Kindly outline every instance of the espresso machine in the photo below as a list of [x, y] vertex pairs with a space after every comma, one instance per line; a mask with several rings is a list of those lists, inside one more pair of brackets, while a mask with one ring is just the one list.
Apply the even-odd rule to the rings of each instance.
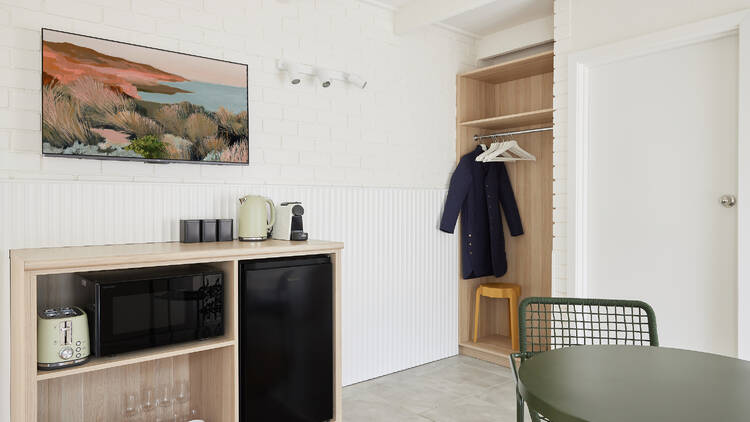
[[283, 202], [276, 207], [276, 217], [272, 232], [272, 239], [286, 240], [303, 241], [308, 239], [308, 233], [303, 231], [303, 223], [302, 216], [305, 212], [301, 202]]

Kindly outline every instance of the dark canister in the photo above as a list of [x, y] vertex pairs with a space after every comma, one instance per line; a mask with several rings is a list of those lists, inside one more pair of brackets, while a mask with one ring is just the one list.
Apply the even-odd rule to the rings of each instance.
[[217, 219], [201, 219], [201, 242], [215, 242], [217, 239]]
[[187, 243], [195, 243], [201, 241], [201, 220], [193, 219], [186, 220], [180, 220], [180, 242]]
[[233, 219], [217, 219], [217, 241], [233, 241]]

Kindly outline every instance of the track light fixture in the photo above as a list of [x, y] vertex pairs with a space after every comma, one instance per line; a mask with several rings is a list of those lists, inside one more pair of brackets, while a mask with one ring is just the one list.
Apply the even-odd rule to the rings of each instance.
[[293, 63], [280, 58], [277, 62], [277, 69], [286, 72], [289, 82], [294, 85], [300, 85], [303, 75], [307, 75], [314, 76], [319, 82], [323, 88], [327, 88], [331, 86], [334, 80], [338, 80], [345, 81], [359, 88], [363, 89], [367, 86], [367, 81], [355, 74], [332, 70], [310, 65], [299, 63]]

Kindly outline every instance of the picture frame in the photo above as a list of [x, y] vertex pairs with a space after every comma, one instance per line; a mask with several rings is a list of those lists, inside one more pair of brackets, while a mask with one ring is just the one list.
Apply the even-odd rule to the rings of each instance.
[[155, 163], [189, 163], [223, 165], [249, 165], [249, 109], [248, 92], [249, 80], [247, 64], [206, 57], [46, 28], [42, 28], [42, 73], [41, 80], [42, 112], [42, 156], [107, 160], [141, 161]]

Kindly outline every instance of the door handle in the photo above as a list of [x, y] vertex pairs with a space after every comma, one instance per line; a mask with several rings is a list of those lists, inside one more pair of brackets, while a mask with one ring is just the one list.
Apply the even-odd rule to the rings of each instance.
[[726, 194], [720, 197], [720, 204], [726, 208], [733, 208], [736, 204], [736, 198], [734, 195]]

